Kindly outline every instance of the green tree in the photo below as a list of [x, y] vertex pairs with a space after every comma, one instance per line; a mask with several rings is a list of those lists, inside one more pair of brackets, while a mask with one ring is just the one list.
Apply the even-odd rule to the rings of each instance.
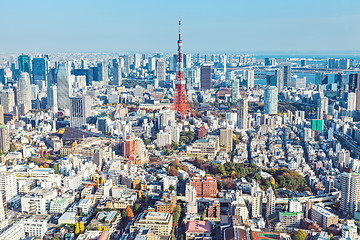
[[179, 147], [179, 145], [174, 141], [172, 141], [171, 146], [172, 149], [177, 150]]
[[172, 185], [169, 186], [169, 191], [174, 191], [175, 189], [176, 188]]
[[251, 228], [250, 228], [249, 232], [250, 238], [250, 240], [254, 240], [253, 232]]
[[306, 238], [306, 234], [303, 230], [299, 230], [294, 234], [292, 236], [292, 240], [305, 240]]
[[122, 212], [122, 218], [127, 218], [128, 216], [127, 212], [124, 210]]

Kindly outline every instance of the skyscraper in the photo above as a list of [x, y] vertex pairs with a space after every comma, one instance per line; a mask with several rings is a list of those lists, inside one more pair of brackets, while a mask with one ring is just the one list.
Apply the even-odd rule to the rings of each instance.
[[324, 117], [328, 112], [328, 98], [326, 97], [320, 97], [318, 100], [318, 119], [323, 119]]
[[102, 82], [103, 81], [108, 81], [108, 68], [106, 63], [104, 62], [100, 62], [97, 64], [98, 72], [98, 81]]
[[197, 86], [195, 82], [196, 78], [196, 71], [194, 69], [190, 68], [186, 68], [185, 70], [184, 68], [184, 76], [186, 87], [186, 89], [193, 89]]
[[10, 148], [10, 144], [9, 133], [7, 125], [0, 125], [0, 151], [4, 153], [6, 153], [8, 152]]
[[120, 86], [122, 83], [121, 68], [119, 64], [119, 62], [115, 61], [113, 61], [113, 84], [117, 86]]
[[271, 187], [269, 187], [266, 192], [267, 199], [266, 206], [266, 218], [267, 218], [271, 215], [275, 213], [276, 200], [274, 191], [273, 190]]
[[69, 109], [70, 107], [71, 86], [70, 81], [70, 72], [68, 67], [66, 63], [59, 64], [59, 65], [57, 73], [57, 92], [58, 108], [63, 109]]
[[33, 58], [32, 60], [33, 81], [42, 80], [47, 81], [48, 75], [48, 70], [49, 72], [48, 65], [48, 60], [44, 58]]
[[0, 105], [0, 125], [3, 124], [4, 124], [4, 109], [2, 105]]
[[70, 104], [70, 126], [78, 128], [82, 125], [86, 123], [86, 119], [90, 116], [91, 106], [91, 100], [90, 96], [84, 96], [80, 97], [74, 97], [70, 98], [71, 103]]
[[156, 67], [156, 71], [157, 85], [155, 84], [156, 86], [153, 87], [158, 88], [158, 83], [161, 81], [165, 81], [166, 79], [166, 72], [165, 59], [161, 58], [162, 59], [158, 59], [157, 62]]
[[232, 82], [232, 103], [237, 103], [237, 102], [239, 98], [239, 80], [238, 78], [234, 78]]
[[245, 82], [246, 80], [246, 87], [249, 88], [253, 88], [254, 86], [254, 70], [245, 70], [243, 71], [244, 77]]
[[3, 107], [4, 113], [9, 113], [13, 112], [13, 111], [15, 104], [15, 96], [14, 92], [12, 88], [4, 90], [1, 93], [1, 104]]
[[282, 63], [281, 66], [283, 77], [283, 86], [285, 87], [289, 87], [291, 82], [291, 68], [292, 64], [290, 63], [284, 62], [286, 63]]
[[278, 87], [278, 91], [282, 91], [284, 86], [284, 82], [283, 71], [282, 69], [276, 69], [275, 71], [276, 85], [277, 89]]
[[277, 87], [273, 86], [268, 86], [265, 88], [264, 95], [264, 113], [272, 115], [276, 115], [278, 112], [278, 91]]
[[211, 89], [211, 65], [207, 64], [203, 64], [201, 67], [201, 89], [205, 90], [207, 89]]
[[26, 55], [20, 55], [18, 58], [18, 63], [19, 71], [22, 72], [27, 72], [30, 76], [31, 71], [30, 66], [30, 56]]
[[29, 110], [33, 109], [31, 107], [31, 87], [29, 73], [25, 72], [21, 72], [20, 74], [19, 83], [19, 88], [18, 105], [19, 105], [21, 110], [21, 114], [26, 114]]
[[356, 73], [357, 74], [350, 74], [349, 77], [349, 91], [354, 92], [355, 92], [355, 89], [359, 89], [360, 87], [360, 74]]
[[347, 106], [347, 110], [352, 111], [356, 110], [356, 93], [350, 93], [352, 92], [348, 93]]
[[192, 66], [192, 61], [191, 54], [183, 54], [184, 58], [184, 68], [191, 68]]
[[247, 129], [248, 127], [248, 100], [244, 99], [239, 99], [238, 102], [238, 127], [241, 129]]
[[340, 181], [341, 185], [341, 190], [340, 209], [341, 211], [351, 216], [351, 218], [356, 210], [357, 212], [358, 204], [359, 200], [360, 202], [360, 174], [356, 173], [352, 173], [344, 172], [341, 175]]
[[140, 67], [141, 63], [141, 58], [142, 58], [141, 54], [137, 53], [135, 53], [134, 56], [134, 69], [136, 69]]
[[177, 54], [172, 54], [174, 55], [170, 56], [169, 61], [169, 71], [173, 72], [176, 71], [177, 63]]
[[57, 111], [58, 104], [57, 95], [57, 86], [55, 85], [51, 85], [53, 86], [48, 87], [47, 92], [47, 108], [51, 108], [52, 110]]

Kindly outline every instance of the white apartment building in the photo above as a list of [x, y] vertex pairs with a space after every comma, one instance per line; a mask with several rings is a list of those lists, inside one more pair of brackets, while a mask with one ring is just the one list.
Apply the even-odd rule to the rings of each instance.
[[147, 213], [143, 213], [137, 216], [137, 217], [134, 222], [134, 223], [130, 228], [130, 232], [133, 232], [143, 227], [147, 227], [148, 228], [156, 234], [160, 236], [169, 236], [171, 232], [172, 228], [172, 223], [173, 217], [171, 214], [163, 212], [149, 212]]
[[15, 176], [16, 176], [15, 173], [7, 172], [0, 172], [0, 191], [4, 192], [5, 195], [5, 199], [8, 204], [12, 202], [11, 201], [17, 194], [17, 184]]

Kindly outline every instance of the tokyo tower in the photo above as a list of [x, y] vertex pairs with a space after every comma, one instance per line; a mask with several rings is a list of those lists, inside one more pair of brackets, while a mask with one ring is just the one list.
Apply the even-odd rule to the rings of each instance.
[[179, 21], [179, 31], [178, 50], [177, 61], [176, 74], [175, 89], [173, 101], [171, 107], [171, 109], [177, 112], [181, 115], [182, 118], [186, 118], [189, 114], [187, 113], [192, 113], [190, 114], [194, 115], [190, 106], [187, 100], [186, 92], [185, 88], [185, 84], [183, 68], [182, 42], [181, 35], [181, 21]]

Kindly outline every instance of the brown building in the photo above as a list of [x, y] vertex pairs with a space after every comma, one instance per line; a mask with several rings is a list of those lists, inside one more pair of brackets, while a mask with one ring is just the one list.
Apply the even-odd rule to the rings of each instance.
[[172, 214], [174, 211], [176, 207], [177, 199], [175, 192], [164, 192], [163, 196], [161, 201], [157, 201], [155, 204], [155, 211], [158, 212], [166, 212]]
[[220, 202], [218, 201], [211, 201], [209, 205], [205, 212], [205, 219], [207, 220], [220, 221]]
[[125, 140], [121, 143], [121, 148], [122, 156], [126, 157], [124, 158], [128, 158], [132, 155], [137, 155], [138, 153], [138, 139], [133, 139], [129, 136], [127, 136]]
[[204, 179], [199, 178], [201, 177], [193, 177], [190, 181], [190, 185], [195, 187], [197, 195], [197, 197], [203, 198], [201, 197], [208, 198], [213, 198], [217, 196], [218, 192], [216, 179], [210, 176], [208, 176]]

